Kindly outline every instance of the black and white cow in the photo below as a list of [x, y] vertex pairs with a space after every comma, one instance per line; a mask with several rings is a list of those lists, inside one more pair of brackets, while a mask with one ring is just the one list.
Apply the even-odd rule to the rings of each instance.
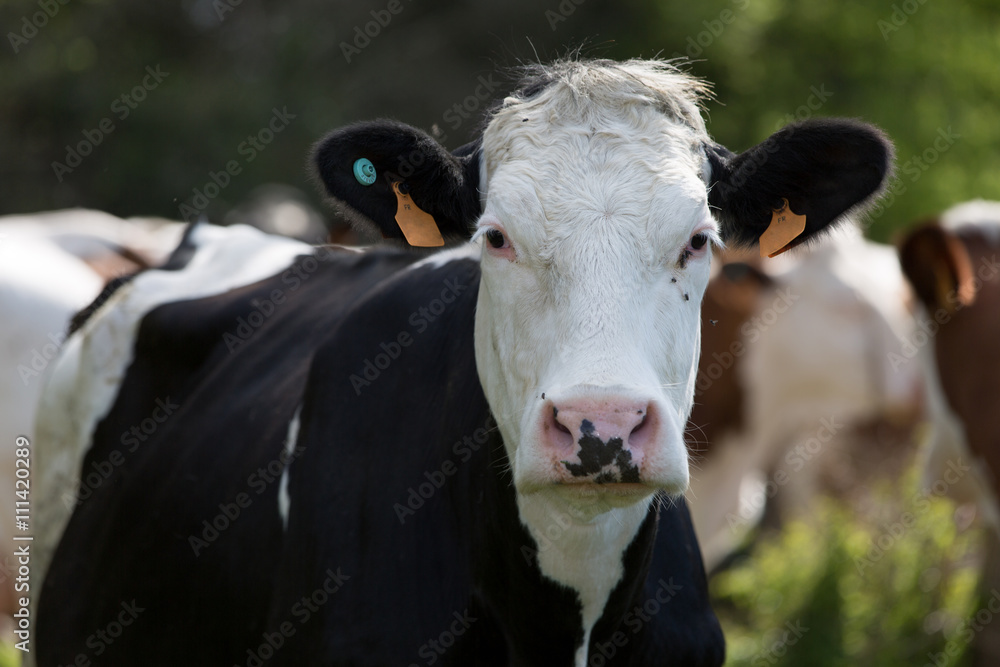
[[352, 125], [326, 136], [314, 153], [319, 178], [352, 217], [393, 239], [403, 235], [394, 217], [423, 210], [443, 237], [461, 242], [434, 254], [406, 248], [317, 249], [240, 228], [194, 227], [165, 268], [143, 272], [112, 295], [72, 336], [45, 399], [37, 458], [62, 461], [45, 472], [50, 532], [38, 545], [41, 559], [59, 539], [42, 589], [37, 629], [39, 663], [48, 666], [95, 658], [95, 664], [318, 665], [719, 665], [725, 656], [721, 631], [708, 602], [704, 572], [682, 495], [688, 483], [688, 454], [682, 437], [697, 371], [700, 301], [708, 279], [711, 243], [755, 244], [784, 198], [806, 225], [781, 243], [794, 246], [877, 194], [891, 165], [891, 146], [878, 130], [853, 120], [817, 120], [790, 126], [745, 153], [734, 154], [710, 140], [697, 107], [704, 85], [660, 61], [574, 61], [536, 68], [491, 116], [481, 139], [451, 155], [416, 128], [385, 121]]

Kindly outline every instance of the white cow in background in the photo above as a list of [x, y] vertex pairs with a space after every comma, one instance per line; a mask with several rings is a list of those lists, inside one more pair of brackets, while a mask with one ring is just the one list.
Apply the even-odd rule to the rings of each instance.
[[[32, 437], [38, 399], [44, 385], [46, 372], [62, 346], [72, 316], [95, 299], [108, 279], [163, 260], [178, 243], [185, 225], [156, 219], [120, 219], [105, 213], [86, 210], [69, 210], [0, 217], [0, 424], [0, 603], [0, 616], [14, 611], [13, 575], [18, 568], [13, 556], [15, 527], [15, 442], [18, 436]], [[36, 528], [29, 522], [27, 536]]]
[[[774, 284], [760, 290], [756, 310], [741, 328], [743, 351], [724, 372], [735, 373], [743, 395], [743, 425], [718, 437], [703, 460], [693, 467], [689, 502], [708, 571], [717, 566], [761, 519], [766, 503], [776, 502], [780, 517], [791, 518], [808, 513], [819, 484], [818, 476], [844, 446], [853, 427], [883, 418], [893, 422], [913, 421], [920, 412], [923, 379], [916, 364], [892, 365], [890, 353], [900, 354], [913, 326], [912, 299], [893, 247], [867, 241], [856, 227], [846, 226], [809, 252], [783, 255], [760, 263]], [[713, 351], [705, 349], [702, 356], [710, 366]]]

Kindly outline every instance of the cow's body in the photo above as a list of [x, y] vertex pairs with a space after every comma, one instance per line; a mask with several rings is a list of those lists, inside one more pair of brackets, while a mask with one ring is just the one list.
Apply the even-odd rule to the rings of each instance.
[[[438, 664], [569, 664], [579, 639], [579, 609], [574, 596], [542, 577], [532, 555], [538, 548], [517, 520], [503, 446], [475, 374], [471, 337], [479, 264], [469, 257], [412, 268], [417, 256], [410, 252], [322, 250], [269, 278], [227, 294], [163, 305], [142, 318], [133, 359], [109, 414], [101, 420], [82, 470], [93, 471], [119, 451], [125, 459], [108, 482], [96, 486], [69, 523], [42, 599], [40, 664], [68, 664], [78, 653], [93, 654], [85, 639], [133, 601], [144, 610], [102, 658], [114, 664], [240, 664], [286, 621], [295, 631], [270, 664], [425, 664], [428, 643], [455, 625], [455, 614], [471, 622]], [[680, 664], [718, 664], [722, 640], [707, 599], [698, 551], [683, 504], [662, 503], [652, 507], [640, 530], [654, 532], [659, 515], [661, 544], [625, 555], [626, 570], [653, 564], [638, 586], [616, 590], [591, 642], [605, 644], [619, 628], [629, 643], [616, 649], [627, 665], [667, 651]], [[222, 340], [277, 290], [287, 299], [231, 355]], [[160, 274], [179, 284], [197, 285], [216, 276], [210, 267], [143, 274], [120, 295], [123, 310]], [[292, 420], [298, 424], [287, 488], [287, 533], [279, 510], [280, 462]], [[243, 492], [252, 501], [214, 541], [205, 527]], [[172, 413], [131, 453], [130, 429], [157, 412], [158, 398]], [[323, 585], [328, 570], [344, 578], [314, 614], [297, 602]], [[382, 343], [399, 355], [368, 384], [364, 359], [384, 364]], [[641, 611], [620, 628], [614, 619], [644, 604], [658, 612]], [[182, 463], [172, 475], [162, 469], [168, 458]], [[403, 332], [413, 337], [405, 348], [397, 342]], [[272, 464], [271, 481], [256, 471]], [[400, 419], [401, 399], [412, 418]], [[404, 385], [412, 398], [397, 398]], [[566, 518], [553, 516], [553, 531]]]
[[[417, 245], [465, 242], [420, 264], [412, 251], [338, 252], [322, 264], [313, 256], [288, 269], [305, 246], [254, 237], [246, 231], [197, 229], [163, 269], [140, 274], [92, 314], [68, 346], [49, 396], [49, 414], [69, 415], [48, 425], [38, 447], [62, 461], [46, 473], [49, 502], [72, 486], [73, 475], [113, 468], [70, 519], [45, 581], [38, 628], [44, 666], [72, 659], [107, 614], [132, 601], [143, 610], [107, 651], [143, 664], [189, 662], [250, 664], [273, 652], [272, 664], [719, 665], [725, 653], [682, 497], [689, 480], [683, 428], [691, 408], [698, 354], [700, 300], [708, 281], [711, 244], [723, 240], [781, 251], [814, 236], [878, 193], [891, 163], [891, 147], [877, 128], [828, 118], [789, 126], [764, 143], [737, 155], [710, 140], [697, 106], [705, 85], [663, 62], [566, 61], [538, 68], [493, 112], [481, 139], [450, 154], [423, 132], [393, 121], [361, 123], [328, 134], [313, 153], [319, 179], [353, 219], [384, 236]], [[53, 505], [52, 533], [38, 547], [48, 549], [69, 513]]]

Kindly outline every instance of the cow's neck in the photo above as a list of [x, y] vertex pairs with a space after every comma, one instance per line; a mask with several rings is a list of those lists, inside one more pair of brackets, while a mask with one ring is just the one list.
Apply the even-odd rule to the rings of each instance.
[[624, 553], [633, 541], [649, 511], [649, 502], [641, 502], [625, 508], [608, 508], [595, 516], [578, 516], [588, 510], [546, 494], [538, 493], [517, 498], [520, 518], [539, 547], [537, 558], [538, 566], [544, 576], [574, 591], [577, 595], [581, 608], [582, 641], [575, 654], [575, 664], [581, 667], [587, 663], [587, 650], [593, 628], [604, 612], [612, 593], [625, 575]]
[[594, 627], [603, 616], [616, 620], [639, 601], [649, 569], [656, 528], [656, 511], [648, 501], [628, 508], [617, 508], [590, 518], [576, 507], [533, 497], [519, 498], [511, 485], [502, 441], [489, 447], [496, 459], [491, 461], [487, 495], [487, 516], [480, 523], [483, 552], [489, 555], [477, 577], [484, 604], [504, 629], [510, 664], [537, 665], [585, 665], [588, 659], [587, 651]]

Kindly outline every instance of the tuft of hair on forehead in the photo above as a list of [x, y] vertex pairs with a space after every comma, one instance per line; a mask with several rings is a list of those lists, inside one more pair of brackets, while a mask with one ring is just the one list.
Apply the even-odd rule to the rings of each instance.
[[524, 67], [519, 86], [494, 112], [490, 122], [507, 120], [521, 111], [541, 105], [552, 115], [564, 118], [581, 118], [604, 112], [625, 112], [631, 109], [651, 107], [668, 117], [685, 125], [700, 135], [708, 136], [701, 113], [703, 101], [711, 96], [710, 84], [677, 68], [678, 60], [650, 60], [634, 59], [622, 62], [603, 59], [579, 59], [569, 58], [546, 64], [531, 64]]

